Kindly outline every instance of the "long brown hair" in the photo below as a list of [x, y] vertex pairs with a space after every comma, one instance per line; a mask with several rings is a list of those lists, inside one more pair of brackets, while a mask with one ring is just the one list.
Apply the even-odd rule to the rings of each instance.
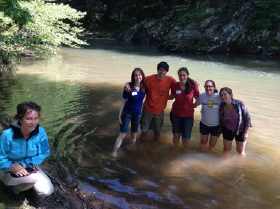
[[232, 99], [233, 95], [232, 90], [228, 87], [224, 87], [220, 89], [219, 95], [221, 96], [221, 92], [224, 91], [226, 91], [230, 96]]
[[140, 72], [141, 76], [142, 74], [142, 79], [140, 83], [140, 88], [143, 93], [145, 93], [145, 75], [142, 69], [140, 68], [136, 68], [132, 71], [131, 78], [131, 82], [129, 84], [131, 89], [134, 88], [135, 84], [135, 80], [134, 76], [136, 71]]
[[27, 114], [28, 114], [34, 110], [34, 111], [38, 112], [39, 116], [40, 115], [41, 107], [35, 103], [31, 101], [27, 102], [24, 102], [17, 105], [17, 114], [15, 115], [15, 119], [20, 120]]
[[179, 73], [179, 72], [184, 71], [188, 76], [187, 81], [185, 85], [185, 93], [188, 94], [190, 93], [192, 88], [194, 87], [192, 86], [196, 84], [195, 83], [193, 79], [189, 78], [189, 72], [187, 68], [185, 67], [181, 67], [178, 71], [178, 75]]

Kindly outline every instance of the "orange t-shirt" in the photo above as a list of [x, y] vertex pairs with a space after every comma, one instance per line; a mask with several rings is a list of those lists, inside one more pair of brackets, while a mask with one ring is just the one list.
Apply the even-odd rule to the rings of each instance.
[[176, 81], [173, 77], [169, 76], [165, 76], [164, 79], [158, 79], [156, 73], [155, 75], [147, 76], [145, 79], [145, 83], [147, 91], [146, 94], [146, 98], [143, 107], [143, 109], [153, 114], [161, 114], [164, 110], [166, 107], [169, 96], [169, 91], [173, 83], [176, 83]]

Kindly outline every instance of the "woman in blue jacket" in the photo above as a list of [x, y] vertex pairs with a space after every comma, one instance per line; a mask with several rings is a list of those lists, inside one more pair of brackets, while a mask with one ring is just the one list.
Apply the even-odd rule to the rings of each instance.
[[28, 189], [33, 188], [39, 196], [49, 196], [53, 191], [53, 186], [47, 175], [37, 166], [42, 163], [45, 158], [49, 156], [50, 152], [47, 135], [45, 129], [39, 126], [40, 106], [32, 102], [25, 102], [17, 105], [17, 113], [15, 117], [18, 120], [11, 124], [10, 128], [6, 130], [1, 134], [0, 141], [0, 180], [7, 186], [9, 186], [11, 192], [17, 194]]

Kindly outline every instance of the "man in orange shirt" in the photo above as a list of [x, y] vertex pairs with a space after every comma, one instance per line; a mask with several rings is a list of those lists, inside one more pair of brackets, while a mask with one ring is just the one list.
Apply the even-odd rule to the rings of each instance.
[[157, 74], [146, 76], [145, 80], [146, 90], [146, 98], [143, 106], [143, 110], [141, 120], [141, 126], [142, 132], [140, 138], [140, 142], [145, 142], [147, 137], [147, 133], [149, 129], [152, 129], [154, 133], [154, 141], [158, 141], [160, 138], [160, 132], [163, 124], [164, 116], [164, 109], [166, 108], [167, 102], [169, 98], [169, 91], [173, 83], [176, 83], [176, 80], [172, 77], [166, 75], [169, 69], [169, 65], [165, 62], [160, 62], [157, 66]]

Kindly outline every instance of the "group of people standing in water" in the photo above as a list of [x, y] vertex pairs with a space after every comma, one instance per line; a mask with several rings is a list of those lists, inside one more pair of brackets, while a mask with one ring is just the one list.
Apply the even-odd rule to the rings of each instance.
[[170, 120], [172, 125], [173, 141], [175, 147], [179, 147], [181, 138], [182, 144], [185, 148], [189, 147], [194, 119], [194, 110], [197, 106], [202, 105], [201, 112], [200, 131], [201, 135], [200, 146], [203, 151], [207, 150], [207, 145], [209, 140], [210, 151], [214, 149], [220, 134], [223, 134], [223, 138], [224, 152], [227, 153], [231, 150], [233, 138], [236, 140], [236, 151], [240, 154], [245, 155], [245, 147], [248, 137], [248, 130], [251, 126], [251, 119], [247, 108], [243, 102], [233, 98], [232, 90], [227, 87], [221, 88], [218, 94], [214, 80], [207, 80], [204, 84], [205, 92], [200, 94], [197, 82], [189, 77], [189, 71], [185, 66], [178, 70], [179, 83], [173, 77], [166, 75], [169, 70], [169, 65], [165, 62], [160, 62], [157, 66], [157, 74], [146, 76], [141, 68], [135, 68], [131, 75], [131, 81], [125, 84], [122, 101], [119, 112], [120, 134], [116, 140], [112, 154], [113, 157], [117, 157], [120, 146], [128, 131], [129, 124], [131, 123], [131, 139], [129, 147], [132, 150], [135, 146], [139, 123], [141, 128], [140, 142], [144, 143], [146, 142], [148, 130], [153, 130], [154, 135], [152, 140], [159, 141], [164, 118], [164, 110], [167, 105], [167, 101], [175, 99], [170, 112]]
[[[112, 156], [117, 157], [119, 149], [128, 131], [129, 124], [131, 123], [131, 142], [129, 148], [133, 149], [135, 146], [139, 123], [141, 126], [140, 142], [145, 143], [147, 138], [147, 134], [150, 129], [154, 132], [153, 141], [159, 141], [164, 118], [164, 110], [168, 102], [166, 101], [175, 99], [170, 114], [170, 120], [172, 125], [173, 141], [175, 147], [179, 146], [181, 138], [183, 147], [188, 148], [190, 143], [192, 129], [194, 121], [194, 110], [197, 106], [202, 105], [201, 112], [200, 130], [201, 136], [200, 144], [202, 150], [206, 150], [208, 141], [212, 151], [216, 144], [220, 134], [223, 134], [224, 153], [231, 151], [233, 138], [236, 140], [236, 149], [238, 153], [244, 155], [246, 142], [248, 138], [248, 130], [251, 125], [251, 119], [247, 108], [243, 102], [233, 98], [232, 90], [227, 87], [221, 88], [218, 94], [214, 80], [206, 80], [204, 86], [206, 92], [199, 94], [198, 83], [189, 77], [189, 72], [187, 68], [183, 67], [178, 70], [179, 83], [173, 77], [166, 75], [169, 70], [169, 65], [165, 62], [160, 62], [157, 66], [157, 74], [146, 76], [141, 68], [134, 69], [131, 75], [131, 81], [125, 84], [119, 113], [120, 133], [115, 143]], [[17, 105], [17, 113], [15, 117], [16, 121], [11, 124], [10, 128], [2, 132], [0, 139], [0, 179], [7, 187], [10, 193], [14, 194], [18, 194], [23, 191], [33, 188], [39, 196], [47, 196], [53, 193], [54, 188], [48, 176], [43, 172], [39, 166], [50, 154], [48, 139], [45, 129], [39, 125], [39, 120], [41, 107], [33, 102], [24, 102]]]

